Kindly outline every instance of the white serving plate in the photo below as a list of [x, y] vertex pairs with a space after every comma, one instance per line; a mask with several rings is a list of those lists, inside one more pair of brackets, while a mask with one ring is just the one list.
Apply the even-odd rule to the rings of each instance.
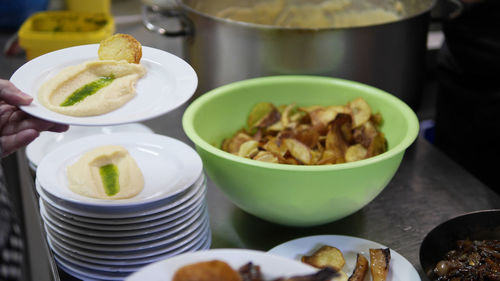
[[[91, 263], [96, 263], [101, 265], [116, 266], [140, 266], [142, 267], [154, 262], [170, 257], [170, 255], [161, 255], [143, 258], [137, 259], [112, 259], [92, 258], [81, 255], [77, 253], [72, 252], [58, 246], [54, 243], [50, 243], [51, 247], [57, 247], [60, 252], [66, 256], [70, 256], [73, 258], [82, 262]], [[201, 250], [205, 250], [210, 248], [211, 240], [211, 236], [209, 232], [209, 235], [205, 237], [197, 244], [196, 244], [185, 252], [189, 252]]]
[[38, 90], [43, 83], [54, 76], [67, 66], [80, 64], [86, 61], [97, 60], [98, 43], [61, 49], [38, 57], [26, 63], [15, 72], [9, 80], [21, 90], [34, 98], [33, 102], [29, 105], [19, 107], [24, 111], [33, 116], [53, 122], [73, 125], [96, 126], [115, 125], [142, 121], [158, 117], [175, 109], [187, 101], [194, 93], [197, 87], [197, 75], [190, 65], [180, 58], [165, 51], [149, 47], [143, 46], [141, 64], [147, 69], [147, 74], [136, 83], [136, 96], [125, 105], [111, 112], [102, 115], [83, 117], [76, 117], [65, 115], [49, 110], [38, 102]]
[[168, 257], [181, 253], [193, 248], [197, 245], [202, 245], [210, 234], [210, 228], [208, 222], [202, 233], [193, 237], [186, 237], [174, 244], [169, 244], [162, 247], [137, 251], [127, 251], [117, 252], [101, 251], [83, 248], [72, 245], [65, 242], [58, 236], [47, 228], [47, 237], [54, 243], [64, 249], [77, 255], [92, 258], [122, 260], [143, 260], [147, 258], [155, 258], [159, 256]]
[[[77, 232], [69, 231], [64, 224], [58, 224], [48, 217], [42, 215], [42, 219], [48, 228], [62, 237], [67, 239], [67, 242], [77, 246], [95, 250], [122, 251], [126, 248], [131, 251], [155, 247], [170, 243], [192, 233], [200, 227], [203, 223], [207, 221], [207, 215], [206, 206], [202, 206], [199, 212], [188, 218], [188, 220], [172, 226], [164, 230], [151, 233], [140, 234], [133, 236], [122, 236], [119, 231], [115, 233], [116, 237], [99, 235], [92, 236], [90, 233], [81, 231]], [[133, 244], [133, 248], [128, 246]], [[107, 233], [110, 235], [114, 233]]]
[[[180, 194], [196, 182], [202, 173], [202, 162], [198, 154], [188, 145], [175, 139], [157, 134], [135, 133], [117, 133], [106, 135], [96, 135], [83, 138], [62, 145], [45, 156], [38, 166], [36, 176], [38, 182], [45, 192], [58, 199], [74, 209], [96, 211], [102, 213], [130, 211], [153, 208], [152, 206], [160, 206], [175, 200], [175, 196]], [[103, 145], [120, 145], [126, 148], [137, 163], [144, 176], [144, 188], [139, 194], [131, 198], [116, 200], [107, 200], [92, 198], [80, 195], [68, 189], [68, 182], [66, 172], [68, 167], [79, 159], [86, 152]]]
[[[343, 254], [346, 261], [343, 271], [349, 275], [353, 272], [356, 262], [356, 257], [357, 253], [363, 254], [369, 261], [369, 248], [388, 248], [376, 242], [355, 237], [338, 235], [319, 235], [313, 236], [305, 237], [289, 241], [279, 245], [269, 250], [268, 253], [274, 254], [299, 261], [303, 255], [310, 255], [320, 247], [324, 245], [329, 245], [338, 248]], [[422, 281], [414, 267], [405, 258], [395, 251], [391, 249], [391, 254], [390, 269], [387, 277], [387, 281]]]
[[154, 132], [148, 127], [139, 123], [134, 123], [130, 124], [113, 126], [70, 126], [67, 132], [59, 133], [51, 132], [47, 131], [41, 132], [39, 136], [32, 142], [26, 146], [25, 154], [30, 164], [30, 167], [35, 171], [44, 156], [61, 145], [87, 136], [101, 134], [108, 134], [120, 132], [151, 133]]
[[[107, 272], [102, 271], [90, 270], [71, 263], [61, 258], [56, 256], [56, 261], [62, 269], [71, 275], [80, 279], [88, 281], [97, 280], [123, 280], [123, 277], [114, 275]], [[201, 250], [205, 250], [209, 248], [209, 243], [207, 244], [206, 242], [201, 244], [196, 248], [188, 249], [187, 252], [191, 252]], [[206, 240], [209, 241], [210, 239]]]
[[189, 205], [177, 212], [171, 215], [166, 215], [165, 217], [161, 217], [155, 220], [137, 223], [125, 224], [102, 224], [106, 223], [100, 220], [98, 224], [83, 222], [76, 219], [74, 215], [69, 215], [66, 213], [61, 213], [55, 208], [53, 208], [45, 204], [41, 198], [40, 201], [40, 206], [44, 205], [42, 210], [50, 216], [65, 224], [68, 228], [73, 227], [86, 230], [101, 231], [125, 231], [139, 233], [151, 232], [154, 229], [163, 230], [162, 226], [164, 226], [175, 221], [186, 219], [191, 214], [195, 212], [202, 205], [205, 198], [202, 193], [195, 195], [193, 202], [188, 201]]
[[176, 271], [181, 267], [190, 264], [203, 261], [207, 261], [216, 259], [227, 262], [232, 268], [237, 269], [249, 262], [259, 266], [266, 280], [272, 280], [281, 277], [290, 277], [296, 275], [302, 275], [314, 273], [317, 270], [307, 265], [294, 260], [271, 254], [254, 250], [234, 249], [214, 249], [212, 250], [202, 251], [184, 254], [148, 265], [125, 279], [127, 281], [141, 281], [145, 280], [152, 281], [158, 281], [171, 280]]
[[142, 209], [138, 210], [134, 208], [130, 210], [115, 211], [111, 213], [105, 213], [88, 210], [73, 209], [71, 205], [67, 206], [63, 200], [58, 200], [43, 190], [38, 182], [35, 183], [36, 190], [46, 207], [72, 219], [93, 224], [110, 225], [118, 225], [133, 224], [152, 221], [176, 214], [186, 209], [204, 198], [206, 191], [206, 177], [202, 174], [197, 182], [183, 193], [177, 196], [175, 201], [167, 204], [152, 207], [148, 209]]

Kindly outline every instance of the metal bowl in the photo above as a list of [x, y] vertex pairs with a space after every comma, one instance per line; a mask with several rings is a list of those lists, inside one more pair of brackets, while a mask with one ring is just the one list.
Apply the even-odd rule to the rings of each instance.
[[424, 272], [430, 281], [432, 279], [432, 272], [436, 264], [443, 258], [446, 253], [456, 247], [456, 241], [461, 239], [482, 240], [500, 239], [500, 209], [488, 210], [473, 212], [458, 216], [442, 223], [429, 232], [422, 242], [420, 249], [420, 262]]

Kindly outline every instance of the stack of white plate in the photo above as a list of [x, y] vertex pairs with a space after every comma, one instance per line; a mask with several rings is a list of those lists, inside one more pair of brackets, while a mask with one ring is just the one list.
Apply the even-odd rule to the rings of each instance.
[[37, 167], [45, 155], [46, 155], [53, 150], [66, 143], [88, 136], [100, 134], [109, 134], [121, 132], [148, 133], [153, 133], [153, 131], [148, 127], [140, 123], [132, 123], [130, 124], [112, 126], [77, 126], [71, 125], [67, 132], [59, 133], [45, 131], [40, 133], [40, 136], [37, 138], [26, 147], [25, 153], [28, 160], [29, 166], [32, 172], [35, 173]]
[[[121, 280], [147, 264], [183, 253], [207, 249], [211, 246], [211, 234], [205, 198], [206, 188], [206, 179], [202, 171], [202, 162], [198, 155], [192, 148], [177, 140], [156, 134], [136, 133], [116, 133], [105, 135], [97, 135], [84, 138], [62, 145], [45, 156], [38, 167], [36, 175], [36, 187], [40, 197], [40, 210], [50, 247], [59, 266], [72, 276], [85, 280]], [[67, 186], [66, 167], [75, 161], [85, 152], [95, 147], [111, 144], [124, 146], [136, 161], [144, 176], [145, 182], [143, 191], [133, 198], [118, 200], [102, 200], [82, 196], [71, 191]]]

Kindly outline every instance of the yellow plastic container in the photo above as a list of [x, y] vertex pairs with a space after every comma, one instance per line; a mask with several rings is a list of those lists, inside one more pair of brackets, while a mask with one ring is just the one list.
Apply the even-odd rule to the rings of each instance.
[[92, 12], [111, 13], [111, 0], [66, 0], [65, 2], [66, 8], [66, 10], [72, 11], [83, 12]]
[[114, 21], [111, 15], [106, 13], [70, 12], [71, 11], [49, 11], [34, 14], [23, 23], [18, 33], [20, 46], [25, 49], [27, 58], [29, 60], [46, 53], [68, 47], [94, 43], [98, 43], [102, 40], [112, 35], [115, 31], [115, 26]]

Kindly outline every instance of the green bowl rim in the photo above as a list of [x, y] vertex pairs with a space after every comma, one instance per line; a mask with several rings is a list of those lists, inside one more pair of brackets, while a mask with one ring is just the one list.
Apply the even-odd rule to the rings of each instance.
[[[414, 141], [418, 135], [419, 127], [418, 118], [412, 109], [405, 103], [398, 98], [380, 89], [361, 83], [349, 80], [338, 78], [318, 76], [298, 75], [278, 75], [248, 79], [224, 85], [209, 91], [199, 97], [190, 104], [183, 114], [182, 123], [184, 131], [190, 140], [197, 146], [221, 158], [252, 166], [278, 170], [305, 171], [327, 171], [348, 169], [371, 164], [388, 159], [406, 150]], [[202, 105], [209, 100], [239, 88], [246, 87], [258, 84], [270, 84], [288, 82], [295, 83], [308, 81], [309, 82], [328, 83], [359, 89], [372, 95], [378, 95], [388, 102], [399, 109], [408, 122], [408, 129], [405, 137], [400, 143], [386, 152], [370, 158], [347, 163], [327, 165], [297, 165], [270, 163], [254, 160], [234, 155], [212, 145], [201, 138], [194, 129], [193, 124], [193, 116]]]

